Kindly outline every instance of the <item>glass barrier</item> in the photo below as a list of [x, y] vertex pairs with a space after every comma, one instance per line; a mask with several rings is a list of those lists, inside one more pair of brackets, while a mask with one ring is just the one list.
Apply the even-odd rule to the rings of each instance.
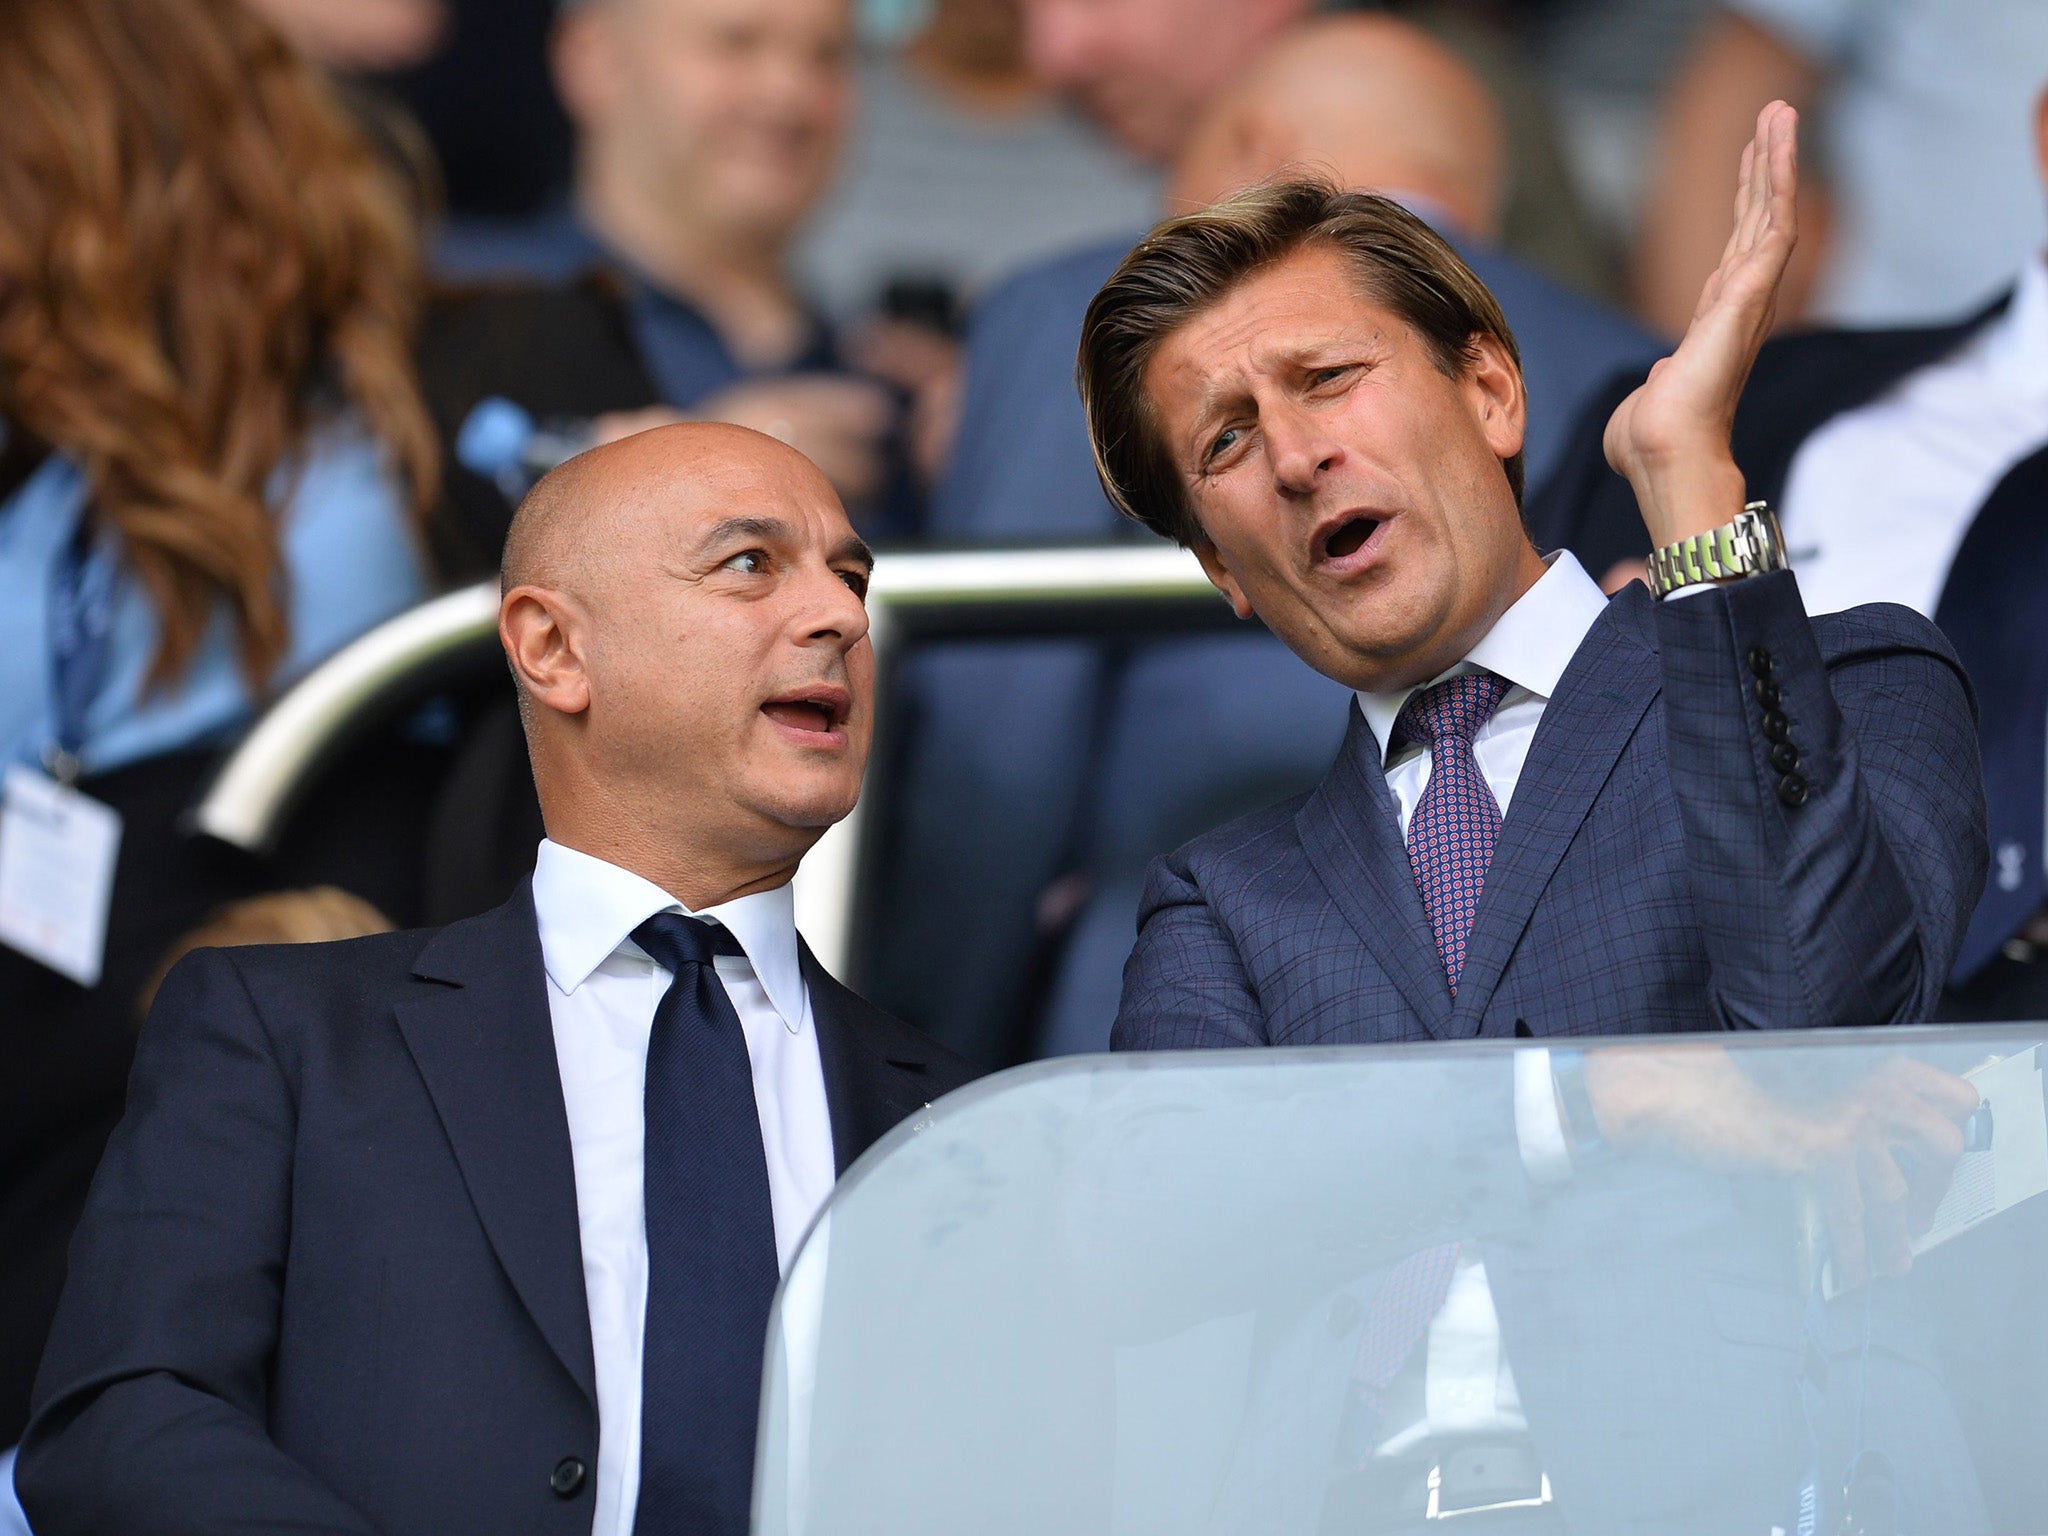
[[762, 1534], [1494, 1532], [2014, 1536], [2048, 1529], [2048, 1124], [2042, 1072], [2048, 1025], [1594, 1042], [1550, 1050], [1512, 1043], [1073, 1058], [1015, 1070], [953, 1095], [886, 1139], [847, 1176], [789, 1270], [771, 1332], [755, 1505]]

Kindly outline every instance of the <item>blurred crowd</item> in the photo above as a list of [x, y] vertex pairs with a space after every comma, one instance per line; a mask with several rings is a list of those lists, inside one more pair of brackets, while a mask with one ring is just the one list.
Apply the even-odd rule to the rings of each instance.
[[[789, 442], [824, 469], [869, 539], [901, 545], [1145, 539], [1101, 493], [1072, 376], [1083, 309], [1148, 225], [1292, 167], [1394, 197], [1437, 227], [1497, 295], [1520, 344], [1531, 400], [1524, 510], [1540, 544], [1569, 547], [1613, 588], [1639, 572], [1648, 541], [1599, 445], [1604, 416], [1684, 326], [1727, 230], [1728, 171], [1761, 103], [1782, 96], [1808, 117], [1798, 264], [1736, 430], [1749, 490], [1778, 506], [1810, 609], [1902, 601], [1939, 621], [1976, 683], [1992, 812], [1993, 874], [1950, 991], [1956, 1017], [2039, 1015], [2048, 703], [2048, 196], [2048, 7], [2021, 0], [1426, 0], [1377, 6], [1246, 0], [8, 0], [0, 20], [0, 384], [0, 757], [75, 786], [121, 816], [103, 963], [80, 976], [0, 947], [0, 1450], [17, 1440], [72, 1221], [121, 1099], [136, 1021], [169, 958], [191, 944], [318, 939], [463, 916], [497, 902], [528, 867], [540, 829], [504, 679], [380, 726], [262, 861], [190, 836], [188, 812], [251, 719], [323, 657], [436, 592], [491, 575], [522, 489], [562, 454], [669, 420], [733, 421]], [[864, 982], [873, 998], [985, 1065], [1104, 1045], [1146, 861], [1226, 816], [1314, 782], [1342, 738], [1348, 699], [1261, 633], [1160, 640], [983, 642], [905, 657]]]

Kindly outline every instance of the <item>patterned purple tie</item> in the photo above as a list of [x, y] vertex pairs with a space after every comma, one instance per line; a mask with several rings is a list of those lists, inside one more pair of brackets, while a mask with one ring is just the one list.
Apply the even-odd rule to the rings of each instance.
[[1395, 743], [1422, 742], [1430, 746], [1432, 762], [1428, 781], [1411, 817], [1408, 836], [1410, 858], [1453, 996], [1456, 990], [1479, 897], [1502, 822], [1499, 805], [1477, 766], [1472, 745], [1476, 732], [1492, 716], [1510, 685], [1496, 674], [1480, 671], [1458, 675], [1412, 695], [1402, 709], [1393, 732]]

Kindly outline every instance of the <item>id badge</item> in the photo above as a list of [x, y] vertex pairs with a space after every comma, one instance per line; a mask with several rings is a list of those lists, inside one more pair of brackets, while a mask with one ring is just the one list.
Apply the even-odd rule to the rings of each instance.
[[29, 767], [15, 764], [6, 770], [0, 813], [0, 942], [88, 988], [97, 985], [102, 973], [107, 927], [122, 828], [121, 817], [114, 809]]

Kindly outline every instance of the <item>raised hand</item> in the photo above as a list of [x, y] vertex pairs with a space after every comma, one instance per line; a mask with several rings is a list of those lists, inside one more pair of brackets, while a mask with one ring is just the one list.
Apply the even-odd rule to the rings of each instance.
[[1654, 547], [1711, 530], [1735, 517], [1743, 505], [1743, 481], [1729, 448], [1735, 408], [1752, 365], [1773, 324], [1778, 289], [1796, 239], [1796, 112], [1781, 100], [1764, 107], [1741, 161], [1733, 232], [1676, 351], [1653, 366], [1647, 381], [1620, 404], [1606, 427], [1604, 446], [1609, 463], [1631, 482]]

